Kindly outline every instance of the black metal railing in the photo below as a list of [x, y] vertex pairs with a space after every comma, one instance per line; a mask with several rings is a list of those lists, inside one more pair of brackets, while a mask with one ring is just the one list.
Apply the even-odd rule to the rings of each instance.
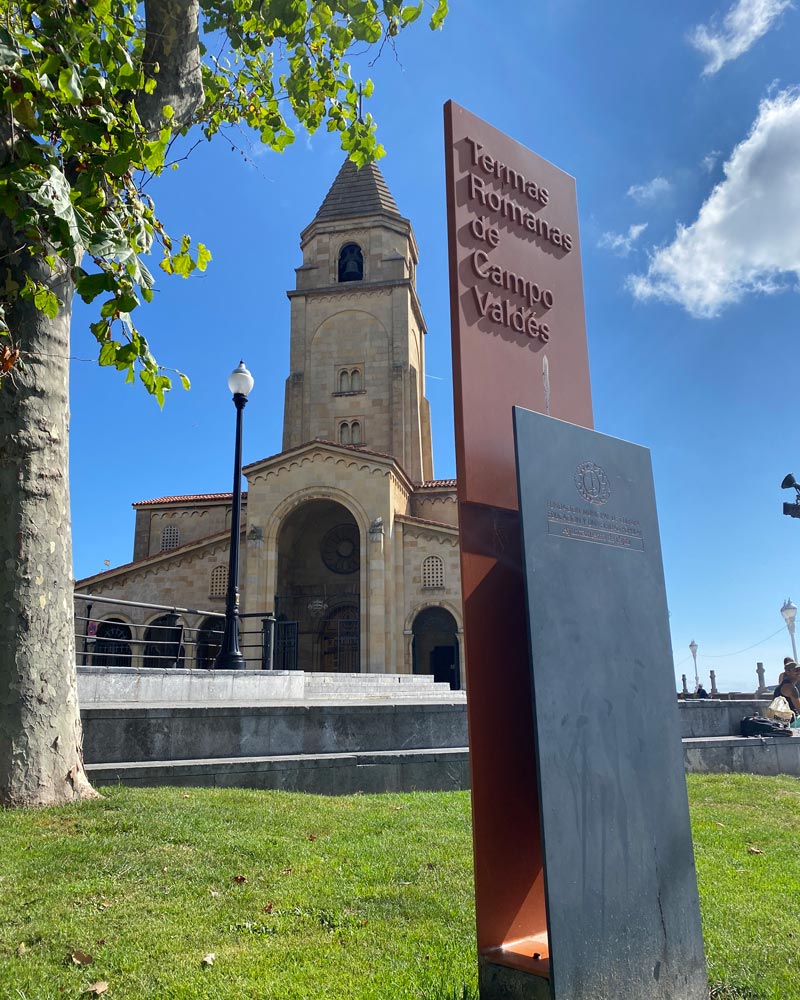
[[[75, 629], [77, 664], [83, 666], [206, 669], [214, 669], [224, 632], [225, 618], [223, 612], [172, 606], [80, 593], [75, 596]], [[342, 592], [321, 597], [293, 594], [290, 602], [281, 597], [276, 603], [281, 612], [278, 618], [271, 612], [246, 613], [240, 616], [239, 645], [248, 667], [269, 670], [316, 670], [334, 672], [358, 672], [360, 668], [360, 625], [358, 619], [358, 594], [342, 588]]]
[[[77, 663], [81, 666], [213, 669], [224, 631], [225, 615], [220, 612], [130, 601], [87, 594], [76, 594], [75, 629]], [[240, 616], [240, 648], [249, 666], [264, 669], [297, 669], [296, 623], [286, 622], [277, 623], [272, 612], [244, 614]]]

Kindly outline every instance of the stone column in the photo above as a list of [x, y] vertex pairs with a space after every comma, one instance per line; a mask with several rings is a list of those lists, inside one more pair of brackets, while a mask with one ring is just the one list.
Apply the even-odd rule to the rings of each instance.
[[382, 517], [376, 517], [370, 525], [367, 542], [368, 576], [368, 594], [362, 594], [362, 605], [368, 596], [369, 611], [367, 627], [367, 656], [361, 660], [366, 663], [366, 671], [370, 673], [382, 673], [386, 671], [385, 627], [386, 609], [386, 573], [384, 555], [384, 526]]

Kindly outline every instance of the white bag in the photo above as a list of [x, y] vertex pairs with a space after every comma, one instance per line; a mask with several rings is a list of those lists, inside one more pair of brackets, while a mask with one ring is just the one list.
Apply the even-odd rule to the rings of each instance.
[[791, 721], [794, 717], [794, 713], [785, 696], [778, 696], [771, 702], [766, 711], [766, 717], [776, 719], [783, 721]]

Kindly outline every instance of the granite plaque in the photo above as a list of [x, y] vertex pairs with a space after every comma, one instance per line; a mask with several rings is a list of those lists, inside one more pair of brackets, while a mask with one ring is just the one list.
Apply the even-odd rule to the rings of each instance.
[[514, 419], [530, 649], [531, 681], [545, 878], [551, 989], [555, 1000], [706, 1000], [708, 994], [653, 481], [648, 449], [515, 406]]

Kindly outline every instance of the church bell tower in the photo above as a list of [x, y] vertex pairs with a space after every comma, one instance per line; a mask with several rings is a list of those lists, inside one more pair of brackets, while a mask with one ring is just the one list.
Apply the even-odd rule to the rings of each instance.
[[394, 457], [413, 483], [433, 480], [429, 405], [424, 393], [424, 346], [425, 324], [416, 291], [417, 246], [410, 222], [402, 217], [378, 167], [372, 163], [358, 170], [351, 160], [346, 160], [312, 222], [301, 232], [302, 264], [296, 271], [296, 288], [287, 293], [291, 303], [290, 374], [286, 382], [283, 445], [284, 451], [318, 439], [362, 448]]

